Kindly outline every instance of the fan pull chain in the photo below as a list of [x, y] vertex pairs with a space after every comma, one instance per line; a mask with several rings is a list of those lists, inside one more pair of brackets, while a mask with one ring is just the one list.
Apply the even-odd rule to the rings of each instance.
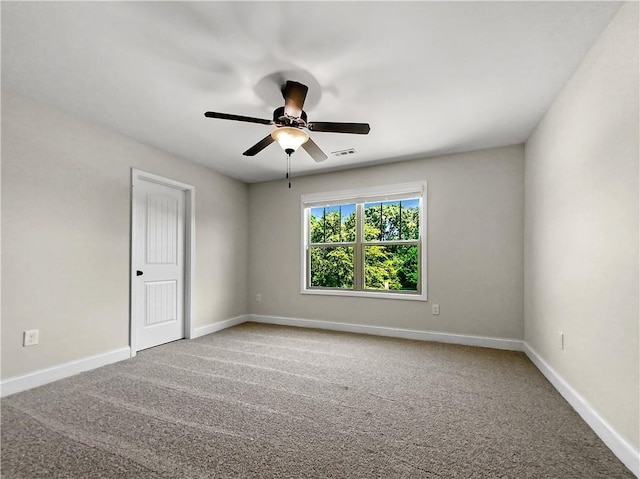
[[287, 156], [287, 167], [286, 178], [288, 181], [288, 185], [289, 189], [291, 189], [290, 172], [290, 164], [291, 156], [289, 153]]

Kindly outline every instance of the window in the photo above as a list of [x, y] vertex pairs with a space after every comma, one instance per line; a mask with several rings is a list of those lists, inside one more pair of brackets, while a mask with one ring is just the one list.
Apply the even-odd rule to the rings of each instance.
[[424, 213], [426, 183], [415, 183], [302, 196], [303, 229], [302, 294], [325, 294], [426, 300], [426, 242]]

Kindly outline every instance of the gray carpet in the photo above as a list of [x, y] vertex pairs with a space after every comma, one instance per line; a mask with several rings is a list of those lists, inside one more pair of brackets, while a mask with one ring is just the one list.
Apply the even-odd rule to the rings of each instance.
[[269, 477], [286, 478], [634, 478], [522, 353], [248, 323], [195, 340], [175, 342], [139, 353], [137, 357], [2, 399], [2, 478], [162, 478]]

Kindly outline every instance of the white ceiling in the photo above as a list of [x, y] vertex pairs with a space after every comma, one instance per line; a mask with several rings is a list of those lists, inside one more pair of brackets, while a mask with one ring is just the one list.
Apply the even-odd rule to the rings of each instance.
[[305, 107], [310, 121], [370, 122], [372, 132], [366, 136], [315, 132], [310, 135], [326, 153], [354, 147], [358, 154], [316, 163], [301, 149], [291, 159], [295, 175], [520, 143], [526, 139], [575, 68], [620, 6], [620, 2], [123, 2], [2, 2], [2, 85], [86, 119], [249, 183], [283, 177], [286, 156], [275, 143], [253, 158], [242, 156], [242, 152], [269, 133], [269, 126], [204, 118], [206, 110], [269, 118], [275, 108], [284, 104], [275, 77], [297, 80], [311, 86]]

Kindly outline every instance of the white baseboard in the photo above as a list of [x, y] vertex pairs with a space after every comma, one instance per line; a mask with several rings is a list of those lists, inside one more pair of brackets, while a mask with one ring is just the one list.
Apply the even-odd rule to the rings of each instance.
[[225, 320], [218, 322], [195, 328], [190, 338], [193, 339], [209, 334], [234, 326], [241, 324], [245, 322], [249, 321], [249, 315], [241, 315], [236, 317]]
[[[86, 371], [126, 359], [131, 357], [131, 350], [129, 346], [69, 362], [23, 375], [8, 378], [0, 382], [0, 398], [33, 388]], [[192, 339], [240, 324], [249, 320], [247, 315], [240, 316], [194, 329]]]
[[385, 327], [341, 323], [324, 321], [251, 314], [247, 316], [247, 321], [262, 323], [340, 331], [436, 342], [518, 351], [524, 351], [532, 362], [612, 451], [636, 476], [640, 478], [640, 454], [626, 441], [570, 386], [534, 351], [523, 341], [519, 340], [425, 331], [409, 330]]
[[629, 469], [638, 477], [640, 477], [640, 454], [605, 421], [581, 395], [577, 392], [560, 376], [525, 342], [524, 347], [524, 352], [539, 370], [582, 418], [619, 459]]
[[127, 346], [122, 348], [72, 361], [23, 375], [7, 378], [0, 383], [0, 396], [3, 397], [33, 388], [89, 370], [130, 358], [130, 347]]
[[[589, 404], [583, 397], [579, 394], [546, 363], [527, 343], [520, 340], [393, 328], [263, 315], [248, 314], [193, 329], [192, 339], [199, 337], [250, 321], [262, 323], [340, 331], [426, 341], [517, 351], [523, 351], [540, 371], [612, 451], [636, 476], [640, 478], [640, 454], [607, 423]], [[23, 375], [9, 378], [0, 382], [0, 396], [3, 397], [42, 385], [89, 370], [130, 358], [130, 346], [103, 353]]]
[[272, 316], [255, 315], [251, 314], [247, 320], [253, 322], [322, 329], [382, 336], [463, 345], [517, 351], [522, 351], [522, 340], [508, 339], [437, 332], [412, 330], [384, 327], [313, 320]]

